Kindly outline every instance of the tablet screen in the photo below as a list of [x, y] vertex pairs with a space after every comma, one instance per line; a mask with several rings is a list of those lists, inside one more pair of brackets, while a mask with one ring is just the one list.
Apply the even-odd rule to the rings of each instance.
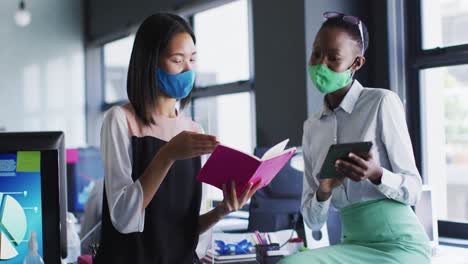
[[351, 152], [357, 155], [370, 153], [369, 152], [372, 146], [372, 142], [355, 142], [357, 143], [336, 144], [332, 145], [329, 150], [326, 157], [321, 169], [319, 177], [322, 179], [328, 178], [332, 178], [343, 177], [343, 175], [337, 171], [335, 167], [335, 163], [338, 159], [349, 160], [348, 156]]

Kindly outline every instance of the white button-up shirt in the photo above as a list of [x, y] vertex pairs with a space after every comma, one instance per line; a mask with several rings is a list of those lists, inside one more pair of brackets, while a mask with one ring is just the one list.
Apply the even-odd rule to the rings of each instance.
[[[407, 127], [404, 108], [398, 96], [389, 90], [370, 88], [364, 88], [356, 79], [339, 106], [335, 110], [330, 110], [324, 100], [324, 106], [322, 112], [308, 119], [304, 124], [303, 151], [305, 166], [305, 175], [302, 200], [302, 213], [307, 224], [314, 230], [319, 230], [326, 221], [331, 202], [335, 208], [340, 209], [356, 203], [379, 199], [388, 198], [413, 206], [419, 198], [422, 185], [422, 181], [415, 164], [412, 146]], [[355, 182], [348, 178], [344, 180], [343, 184], [335, 188], [327, 201], [319, 202], [315, 196], [319, 185], [319, 174], [330, 145], [338, 143], [349, 143], [362, 141], [371, 141], [373, 146], [371, 151], [375, 160], [383, 169], [381, 184], [376, 185], [368, 180]]]

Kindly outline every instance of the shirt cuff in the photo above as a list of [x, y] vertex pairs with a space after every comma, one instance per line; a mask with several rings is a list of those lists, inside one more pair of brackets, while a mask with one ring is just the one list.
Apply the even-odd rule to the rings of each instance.
[[[143, 232], [144, 231], [145, 217], [145, 209], [139, 209], [141, 210], [141, 214], [139, 214], [138, 229], [139, 232]], [[141, 202], [140, 202], [137, 204], [141, 207], [139, 208], [143, 208], [144, 199], [144, 195], [143, 190], [141, 184], [139, 180], [138, 179], [135, 183], [138, 189], [138, 190], [141, 194]]]
[[310, 214], [316, 219], [315, 223], [311, 223], [311, 229], [314, 231], [322, 230], [321, 229], [327, 218], [329, 209], [331, 203], [331, 199], [332, 195], [326, 200], [321, 202], [317, 200], [317, 192], [316, 192], [313, 197], [311, 203]]
[[143, 190], [140, 182], [137, 180], [131, 186], [126, 186], [124, 190], [120, 191], [119, 197], [116, 197], [114, 205], [110, 207], [110, 215], [112, 223], [116, 229], [118, 231], [123, 234], [127, 234], [137, 232], [143, 232], [144, 228], [145, 220], [145, 210], [141, 208], [143, 208]]
[[328, 209], [331, 202], [331, 200], [332, 194], [327, 200], [323, 201], [318, 201], [317, 193], [316, 191], [312, 200], [311, 208], [317, 213], [320, 212], [324, 212], [324, 211], [328, 212]]
[[394, 192], [398, 192], [400, 188], [402, 181], [402, 177], [399, 175], [397, 175], [388, 170], [384, 168], [381, 169], [383, 169], [383, 173], [381, 179], [381, 184], [377, 185], [376, 185], [378, 190], [382, 192], [384, 194], [389, 195]]

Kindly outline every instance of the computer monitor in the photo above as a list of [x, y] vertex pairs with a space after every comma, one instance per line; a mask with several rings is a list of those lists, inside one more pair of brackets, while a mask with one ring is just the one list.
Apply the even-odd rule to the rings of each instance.
[[[302, 226], [302, 218], [300, 213], [304, 167], [302, 151], [299, 146], [295, 154], [284, 168], [279, 172], [268, 186], [257, 191], [251, 199], [249, 210], [249, 221], [248, 230], [253, 231], [258, 230], [264, 232], [272, 232], [285, 229], [297, 228], [297, 225]], [[270, 148], [256, 148], [254, 153], [257, 157], [261, 157]]]
[[[22, 133], [0, 133], [0, 264], [7, 263], [22, 263], [30, 248], [30, 240], [37, 240], [37, 253], [41, 255], [45, 263], [60, 263], [60, 257], [67, 257], [66, 213], [67, 209], [66, 202], [66, 178], [64, 144], [64, 132], [24, 132]], [[31, 244], [35, 248], [35, 242]]]
[[97, 181], [103, 179], [104, 175], [104, 170], [101, 155], [99, 148], [93, 147], [86, 147], [88, 148], [70, 149], [65, 150], [67, 154], [68, 198], [68, 208], [70, 212], [80, 213], [84, 212], [86, 203], [87, 202], [91, 191]]

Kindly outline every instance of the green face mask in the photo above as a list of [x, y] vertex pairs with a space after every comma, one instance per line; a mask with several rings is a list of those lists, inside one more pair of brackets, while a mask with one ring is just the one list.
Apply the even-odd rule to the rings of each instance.
[[341, 73], [334, 72], [326, 66], [321, 64], [316, 65], [309, 65], [308, 68], [309, 75], [311, 79], [317, 88], [321, 93], [326, 94], [334, 92], [348, 85], [352, 80], [351, 73], [350, 69], [347, 70]]

